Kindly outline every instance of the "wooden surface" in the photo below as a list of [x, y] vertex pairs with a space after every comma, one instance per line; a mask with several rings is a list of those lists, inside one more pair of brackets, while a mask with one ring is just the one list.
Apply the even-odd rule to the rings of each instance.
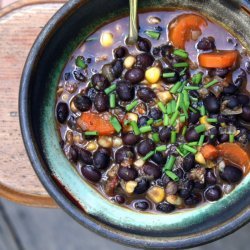
[[[0, 196], [4, 197], [13, 201], [28, 205], [48, 207], [56, 207], [55, 203], [49, 196], [37, 178], [26, 154], [20, 132], [18, 110], [18, 95], [20, 79], [24, 64], [29, 51], [35, 39], [44, 25], [50, 18], [63, 4], [67, 0], [47, 0], [47, 4], [45, 0], [20, 0], [6, 6], [0, 10]], [[14, 1], [12, 0], [4, 0], [0, 2], [0, 7]]]

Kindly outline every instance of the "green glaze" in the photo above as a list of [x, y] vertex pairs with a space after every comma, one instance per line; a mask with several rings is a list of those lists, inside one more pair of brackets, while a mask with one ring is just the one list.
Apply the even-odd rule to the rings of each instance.
[[[197, 208], [169, 214], [155, 214], [138, 212], [127, 209], [110, 202], [102, 196], [86, 182], [80, 176], [64, 155], [59, 144], [59, 139], [56, 127], [54, 114], [56, 90], [59, 78], [65, 64], [72, 53], [85, 37], [107, 20], [118, 17], [124, 13], [128, 13], [128, 9], [120, 9], [117, 13], [108, 15], [104, 18], [96, 18], [96, 22], [86, 26], [79, 31], [79, 35], [72, 39], [71, 43], [68, 43], [60, 57], [56, 59], [55, 65], [50, 76], [49, 84], [43, 102], [41, 131], [43, 148], [50, 170], [65, 187], [70, 194], [75, 198], [87, 213], [112, 226], [127, 231], [134, 231], [140, 235], [160, 235], [166, 237], [172, 234], [171, 232], [176, 231], [176, 232], [185, 230], [187, 234], [192, 233], [194, 225], [200, 225], [205, 221], [209, 224], [209, 220], [217, 217], [219, 222], [223, 223], [223, 215], [242, 199], [248, 190], [250, 185], [250, 176], [248, 175], [233, 192], [214, 203], [207, 203]], [[158, 1], [149, 0], [147, 1], [139, 1], [139, 8], [146, 8], [152, 6], [155, 8], [170, 7], [178, 7], [183, 6], [187, 8], [191, 6], [195, 10], [207, 11], [203, 14], [211, 14], [213, 19], [221, 21], [226, 20], [227, 25], [238, 28], [233, 30], [245, 44], [249, 44], [250, 35], [242, 32], [247, 26], [246, 17], [242, 18], [241, 14], [236, 15], [235, 10], [226, 10], [217, 2], [218, 8], [216, 13], [214, 13], [214, 8], [211, 3], [215, 3], [218, 1], [175, 1], [171, 0], [165, 1], [160, 0]], [[225, 18], [231, 14], [233, 18]], [[223, 10], [224, 14], [220, 15]], [[210, 225], [215, 227], [215, 224]]]

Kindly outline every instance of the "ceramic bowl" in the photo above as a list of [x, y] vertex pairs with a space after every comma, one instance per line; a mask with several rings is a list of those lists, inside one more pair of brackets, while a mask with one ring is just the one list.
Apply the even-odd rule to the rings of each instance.
[[[42, 31], [33, 46], [28, 57], [23, 73], [20, 90], [20, 105], [21, 127], [24, 141], [31, 162], [39, 178], [49, 193], [62, 208], [77, 221], [88, 228], [106, 237], [124, 244], [142, 248], [186, 248], [210, 242], [231, 233], [249, 221], [250, 217], [250, 174], [239, 184], [235, 190], [215, 203], [206, 203], [197, 208], [170, 214], [154, 214], [132, 211], [112, 203], [105, 199], [80, 177], [69, 161], [65, 157], [60, 147], [54, 113], [57, 83], [64, 66], [71, 54], [86, 36], [111, 19], [128, 14], [128, 1], [120, 0], [94, 0], [90, 1], [78, 0], [72, 0], [67, 3], [55, 14]], [[168, 8], [191, 9], [202, 13], [229, 29], [247, 48], [250, 43], [250, 31], [249, 27], [250, 19], [247, 11], [240, 8], [237, 4], [233, 5], [227, 4], [231, 1], [163, 0], [145, 0], [139, 2], [139, 10]]]

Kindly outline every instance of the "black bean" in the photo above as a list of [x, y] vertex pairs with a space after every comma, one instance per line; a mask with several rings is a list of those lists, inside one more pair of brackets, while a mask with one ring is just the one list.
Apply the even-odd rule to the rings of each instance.
[[133, 100], [134, 96], [135, 96], [135, 92], [134, 87], [129, 81], [119, 81], [117, 84], [116, 93], [117, 91], [118, 98], [122, 101], [129, 101]]
[[78, 153], [77, 149], [73, 146], [71, 146], [69, 150], [68, 159], [73, 162], [76, 163], [78, 159]]
[[202, 183], [198, 181], [194, 181], [194, 189], [199, 190], [200, 190], [200, 191], [205, 189], [206, 185], [205, 183]]
[[151, 160], [160, 166], [163, 166], [166, 162], [166, 156], [165, 158], [161, 152], [156, 152], [151, 158]]
[[241, 169], [240, 168], [229, 165], [227, 167], [226, 165], [222, 172], [220, 172], [220, 177], [225, 181], [231, 184], [239, 182], [242, 178], [243, 177], [243, 173]]
[[163, 78], [164, 83], [170, 84], [172, 83], [176, 83], [180, 78], [180, 76], [178, 72], [168, 68], [164, 69], [163, 70], [163, 74], [166, 73], [174, 73], [174, 76], [173, 77], [169, 77]]
[[132, 147], [124, 146], [120, 148], [116, 151], [115, 155], [115, 159], [116, 163], [121, 164], [131, 165], [132, 164], [134, 159], [135, 159], [135, 156], [134, 151]]
[[191, 112], [189, 115], [189, 122], [193, 124], [195, 124], [199, 121], [200, 117], [201, 117], [200, 112], [195, 113]]
[[78, 157], [79, 161], [83, 163], [88, 165], [92, 165], [93, 163], [92, 155], [91, 152], [88, 151], [88, 150], [80, 148], [75, 147], [75, 148], [78, 152]]
[[189, 128], [186, 133], [185, 136], [186, 141], [189, 142], [198, 141], [200, 137], [200, 134], [196, 132], [194, 128]]
[[184, 199], [190, 196], [191, 190], [184, 188], [183, 189], [179, 189], [178, 191], [178, 195], [182, 198], [184, 198]]
[[134, 203], [134, 207], [138, 210], [143, 211], [147, 210], [149, 207], [149, 205], [147, 201], [138, 201]]
[[137, 66], [143, 68], [141, 69], [145, 69], [151, 66], [153, 63], [155, 59], [154, 58], [151, 54], [147, 53], [142, 53], [136, 56], [136, 64]]
[[82, 175], [87, 179], [92, 182], [99, 182], [102, 176], [100, 171], [96, 169], [91, 166], [83, 166], [81, 169]]
[[94, 88], [89, 88], [88, 90], [87, 88], [86, 95], [92, 100], [90, 101], [94, 101], [95, 95], [97, 94], [97, 90]]
[[149, 40], [145, 38], [139, 37], [137, 41], [137, 46], [138, 50], [145, 52], [150, 52], [151, 46], [151, 44]]
[[137, 92], [137, 94], [138, 98], [147, 103], [151, 101], [155, 98], [156, 98], [156, 95], [153, 90], [147, 87], [141, 87]]
[[155, 149], [155, 143], [150, 139], [146, 139], [144, 140], [138, 144], [137, 149], [138, 153], [143, 156], [144, 156], [151, 151]]
[[221, 134], [223, 135], [219, 135], [218, 139], [220, 143], [227, 142], [229, 141], [229, 135], [227, 134]]
[[183, 169], [188, 172], [189, 171], [193, 168], [195, 167], [195, 156], [192, 154], [188, 154], [183, 160]]
[[243, 69], [239, 69], [239, 71], [240, 71], [238, 75], [233, 83], [237, 88], [240, 88], [247, 79], [247, 77], [246, 73]]
[[140, 68], [134, 68], [130, 69], [126, 72], [124, 77], [126, 77], [124, 78], [134, 84], [139, 83], [144, 79], [144, 71]]
[[161, 51], [159, 47], [155, 47], [154, 49], [153, 47], [152, 54], [155, 56], [159, 56], [160, 52]]
[[164, 213], [169, 213], [175, 210], [175, 206], [167, 202], [161, 202], [163, 203], [159, 203], [156, 207], [157, 210]]
[[220, 187], [218, 186], [211, 186], [213, 187], [209, 187], [204, 193], [205, 198], [209, 201], [215, 201], [219, 200], [222, 196], [222, 192]]
[[146, 116], [141, 116], [138, 120], [138, 125], [139, 127], [147, 125], [147, 121], [150, 119]]
[[150, 186], [150, 182], [146, 179], [141, 179], [138, 183], [134, 190], [134, 193], [137, 194], [142, 194], [146, 192], [148, 190]]
[[218, 76], [222, 78], [223, 78], [228, 74], [230, 70], [227, 68], [217, 68], [213, 71], [212, 76]]
[[182, 168], [178, 168], [174, 170], [173, 169], [173, 173], [179, 177], [179, 179], [183, 179], [184, 177], [184, 172]]
[[237, 95], [238, 100], [241, 105], [245, 105], [249, 104], [250, 99], [248, 95], [240, 94]]
[[132, 133], [128, 133], [124, 135], [123, 134], [122, 139], [124, 144], [126, 145], [130, 145], [134, 146], [138, 141], [139, 143], [140, 138], [141, 137]]
[[120, 204], [121, 204], [125, 203], [125, 199], [124, 196], [120, 195], [116, 195], [115, 197], [115, 201]]
[[79, 111], [84, 112], [90, 110], [92, 106], [92, 102], [90, 98], [88, 96], [79, 94], [74, 97], [73, 102], [75, 106]]
[[82, 82], [86, 81], [87, 78], [83, 73], [76, 70], [74, 70], [73, 73], [74, 78], [78, 81]]
[[101, 74], [100, 73], [96, 73], [98, 74], [94, 74], [91, 78], [91, 81], [93, 85], [94, 88], [98, 90], [102, 91], [108, 87], [110, 86], [110, 84], [108, 80]]
[[206, 109], [209, 113], [216, 114], [220, 112], [220, 103], [218, 99], [214, 96], [211, 95], [211, 96], [206, 97], [203, 101], [204, 105]]
[[229, 86], [224, 88], [223, 90], [223, 94], [230, 95], [231, 95], [237, 92], [238, 88], [234, 85], [233, 84], [229, 84]]
[[123, 71], [123, 61], [121, 59], [117, 59], [113, 61], [111, 65], [112, 65], [112, 72], [115, 78], [119, 78], [121, 75]]
[[162, 112], [157, 108], [154, 108], [150, 109], [149, 113], [149, 117], [155, 119], [153, 120], [158, 120], [162, 118]]
[[205, 181], [207, 185], [215, 185], [217, 183], [217, 179], [215, 175], [212, 171], [208, 170], [205, 175]]
[[64, 80], [67, 81], [70, 79], [71, 75], [71, 73], [70, 72], [66, 72], [64, 75]]
[[94, 102], [94, 105], [97, 111], [100, 112], [104, 112], [109, 110], [109, 99], [108, 95], [104, 94], [106, 93], [101, 92], [97, 94], [96, 94]]
[[244, 106], [242, 109], [242, 114], [241, 112], [240, 116], [244, 121], [249, 122], [250, 122], [250, 106]]
[[109, 165], [110, 161], [110, 157], [108, 153], [101, 149], [98, 149], [98, 150], [94, 152], [93, 157], [93, 165], [98, 169], [106, 169]]
[[188, 206], [194, 206], [201, 202], [201, 198], [200, 195], [196, 194], [191, 194], [189, 197], [184, 200], [184, 203]]
[[169, 142], [171, 135], [171, 128], [169, 127], [164, 127], [160, 130], [159, 135], [159, 137], [161, 141], [162, 142], [166, 143]]
[[196, 90], [192, 90], [188, 92], [190, 93], [189, 94], [190, 96], [195, 98], [199, 98], [199, 92]]
[[130, 181], [136, 179], [138, 175], [138, 172], [132, 167], [124, 167], [120, 166], [118, 170], [118, 176], [125, 181]]
[[56, 111], [56, 114], [58, 122], [62, 124], [63, 123], [67, 120], [69, 113], [69, 109], [67, 104], [63, 102], [59, 102], [61, 103], [58, 103]]
[[203, 37], [197, 44], [197, 49], [207, 51], [207, 50], [211, 50], [215, 49], [215, 40], [211, 37]]
[[240, 132], [235, 138], [237, 141], [243, 144], [247, 144], [249, 139], [248, 137], [249, 133], [249, 132], [246, 128], [242, 127], [240, 127], [237, 129], [241, 131]]
[[161, 177], [162, 172], [160, 167], [152, 163], [148, 162], [143, 166], [143, 170], [145, 174], [151, 176], [155, 179], [157, 179]]
[[162, 57], [166, 57], [166, 56], [170, 58], [171, 58], [171, 54], [173, 50], [173, 46], [170, 44], [165, 44], [161, 46], [161, 53]]
[[237, 97], [235, 96], [230, 96], [225, 99], [228, 101], [226, 106], [230, 109], [232, 109], [236, 108], [240, 104]]
[[122, 46], [117, 48], [114, 50], [114, 57], [117, 58], [124, 58], [126, 56], [127, 52], [127, 48], [126, 48]]

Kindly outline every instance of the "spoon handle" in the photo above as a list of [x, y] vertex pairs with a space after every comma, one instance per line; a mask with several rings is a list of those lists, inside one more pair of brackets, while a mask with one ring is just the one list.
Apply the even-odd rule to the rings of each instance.
[[129, 35], [127, 41], [128, 44], [131, 45], [135, 44], [138, 38], [138, 31], [137, 18], [138, 0], [129, 0], [130, 8], [130, 16], [129, 31]]

